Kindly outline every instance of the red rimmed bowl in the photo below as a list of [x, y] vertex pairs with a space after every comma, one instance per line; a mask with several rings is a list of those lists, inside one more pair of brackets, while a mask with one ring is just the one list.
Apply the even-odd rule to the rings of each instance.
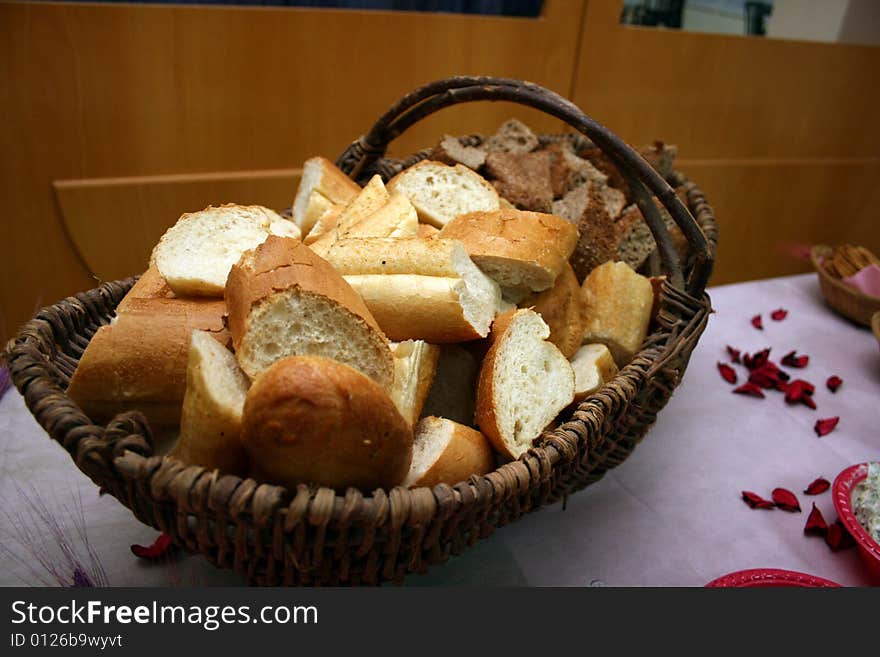
[[861, 482], [867, 478], [868, 470], [868, 463], [862, 463], [845, 468], [836, 478], [833, 485], [833, 503], [841, 521], [856, 541], [860, 555], [875, 582], [880, 584], [880, 545], [874, 541], [867, 531], [859, 522], [854, 513], [852, 505], [852, 495], [854, 490]]
[[712, 581], [705, 585], [706, 588], [744, 588], [777, 587], [822, 588], [838, 588], [842, 586], [833, 581], [805, 573], [780, 569], [748, 569], [727, 574]]

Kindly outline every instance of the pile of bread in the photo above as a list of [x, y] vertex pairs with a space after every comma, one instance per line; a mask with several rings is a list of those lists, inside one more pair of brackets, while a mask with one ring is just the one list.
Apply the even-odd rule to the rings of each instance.
[[[539, 199], [540, 211], [524, 209], [534, 176], [500, 175], [499, 160], [515, 170], [516, 154], [534, 156], [538, 145], [516, 151], [521, 124], [508, 123], [480, 163], [448, 163], [451, 157], [475, 157], [443, 140], [434, 159], [420, 162], [385, 183], [376, 175], [362, 189], [323, 157], [307, 160], [289, 219], [261, 206], [222, 205], [183, 215], [154, 248], [149, 267], [118, 306], [116, 317], [93, 336], [71, 380], [67, 394], [97, 423], [126, 410], [140, 409], [155, 428], [172, 430], [178, 439], [170, 454], [183, 462], [280, 485], [317, 484], [338, 489], [455, 484], [525, 454], [563, 411], [597, 391], [633, 358], [647, 334], [655, 305], [655, 284], [615, 255], [591, 262], [589, 205], [594, 202], [621, 204], [606, 175], [560, 144], [556, 150], [568, 161], [565, 181]], [[574, 219], [572, 192], [585, 189], [588, 201]]]

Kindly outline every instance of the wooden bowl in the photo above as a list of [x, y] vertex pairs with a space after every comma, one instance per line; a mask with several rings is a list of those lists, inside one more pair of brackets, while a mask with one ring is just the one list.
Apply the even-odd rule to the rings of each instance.
[[818, 273], [821, 291], [828, 305], [842, 315], [864, 326], [871, 326], [872, 318], [876, 313], [880, 312], [880, 298], [865, 294], [843, 283], [840, 279], [829, 274], [822, 265], [823, 258], [830, 256], [833, 250], [830, 246], [822, 245], [815, 245], [811, 251], [811, 260], [814, 268]]

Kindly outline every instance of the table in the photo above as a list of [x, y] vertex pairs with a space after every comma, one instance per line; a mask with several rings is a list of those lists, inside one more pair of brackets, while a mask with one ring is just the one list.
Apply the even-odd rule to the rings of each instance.
[[[564, 510], [559, 503], [527, 515], [447, 563], [407, 579], [408, 586], [701, 586], [720, 575], [747, 568], [781, 568], [805, 572], [854, 587], [870, 583], [855, 548], [833, 554], [821, 538], [805, 536], [802, 530], [813, 501], [831, 523], [836, 517], [829, 492], [811, 498], [801, 491], [819, 475], [830, 481], [849, 464], [880, 459], [880, 350], [870, 331], [839, 317], [823, 304], [815, 274], [714, 287], [710, 292], [715, 312], [692, 358], [684, 380], [650, 432], [629, 459], [598, 482], [570, 497]], [[245, 581], [232, 572], [216, 570], [198, 555], [187, 555], [169, 564], [151, 564], [135, 558], [128, 549], [132, 543], [149, 544], [158, 534], [138, 521], [112, 497], [99, 497], [95, 486], [78, 471], [68, 455], [42, 432], [13, 388], [0, 401], [0, 540], [7, 554], [0, 577], [0, 585], [40, 585], [40, 579], [26, 566], [34, 561], [15, 539], [25, 527], [45, 536], [28, 500], [38, 493], [51, 514], [64, 521], [79, 506], [89, 539], [113, 586], [235, 585]], [[726, 344], [750, 353], [769, 346], [776, 361], [793, 349], [811, 356], [807, 369], [790, 371], [816, 384], [817, 411], [785, 404], [780, 393], [768, 392], [765, 400], [731, 394], [732, 387], [721, 379], [715, 363], [726, 360]], [[797, 493], [803, 512], [752, 510], [739, 497], [744, 489], [768, 497], [775, 486]], [[817, 417], [841, 416], [835, 432], [818, 439], [812, 428]], [[826, 378], [835, 373], [845, 380], [836, 395], [825, 389]], [[785, 321], [772, 321], [769, 312], [781, 307], [789, 311]], [[765, 330], [752, 328], [749, 319], [761, 312]]]

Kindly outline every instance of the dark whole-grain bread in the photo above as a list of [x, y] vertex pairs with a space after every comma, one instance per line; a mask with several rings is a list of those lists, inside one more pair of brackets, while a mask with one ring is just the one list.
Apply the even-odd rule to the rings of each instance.
[[617, 251], [618, 237], [615, 224], [605, 207], [600, 188], [596, 185], [584, 184], [568, 193], [562, 200], [554, 202], [553, 207], [554, 213], [576, 224], [579, 232], [579, 240], [570, 261], [579, 281], [583, 280], [595, 267], [615, 258]]
[[486, 151], [481, 148], [463, 145], [459, 139], [452, 136], [446, 135], [432, 151], [428, 159], [442, 162], [451, 166], [457, 164], [461, 164], [476, 171], [482, 167], [486, 159]]
[[495, 134], [487, 140], [486, 144], [488, 151], [521, 152], [529, 152], [535, 150], [539, 145], [539, 140], [530, 128], [517, 119], [510, 119], [501, 125]]
[[[656, 242], [639, 208], [634, 204], [625, 208], [616, 224], [618, 240], [617, 245], [617, 259], [627, 263], [635, 270], [641, 268], [649, 257], [656, 250]], [[688, 250], [687, 240], [664, 207], [655, 196], [654, 201], [663, 219], [679, 258], [684, 266], [687, 260]]]
[[499, 194], [519, 209], [546, 213], [550, 213], [553, 200], [549, 154], [543, 151], [520, 153], [496, 151], [488, 153], [485, 163], [486, 172]]

